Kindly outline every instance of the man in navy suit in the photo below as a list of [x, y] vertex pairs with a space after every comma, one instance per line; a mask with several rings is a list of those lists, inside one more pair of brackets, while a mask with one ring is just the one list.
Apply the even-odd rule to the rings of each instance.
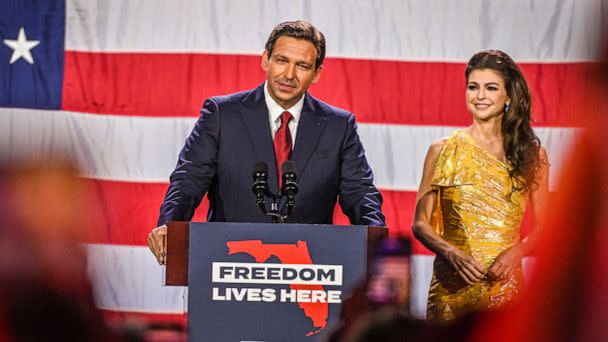
[[[266, 44], [261, 66], [267, 75], [266, 81], [255, 89], [225, 96], [213, 97], [205, 101], [199, 119], [180, 154], [176, 169], [171, 175], [169, 188], [161, 208], [157, 226], [148, 237], [148, 244], [160, 263], [164, 263], [163, 237], [166, 233], [166, 221], [189, 221], [204, 195], [208, 195], [210, 205], [207, 221], [258, 222], [270, 222], [271, 218], [263, 213], [256, 204], [256, 196], [251, 192], [253, 165], [264, 161], [268, 166], [268, 187], [274, 193], [278, 192], [281, 166], [284, 160], [292, 160], [297, 168], [299, 191], [296, 196], [296, 205], [286, 222], [311, 223], [332, 223], [334, 208], [338, 199], [343, 210], [353, 224], [384, 226], [386, 222], [381, 210], [382, 196], [373, 184], [373, 176], [357, 133], [353, 114], [320, 101], [307, 93], [309, 86], [320, 78], [325, 54], [325, 40], [323, 34], [306, 21], [283, 22], [275, 27]], [[286, 205], [283, 199], [279, 207]]]

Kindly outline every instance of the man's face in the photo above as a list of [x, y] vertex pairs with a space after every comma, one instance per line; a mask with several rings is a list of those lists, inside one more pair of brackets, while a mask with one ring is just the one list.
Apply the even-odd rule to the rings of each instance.
[[264, 52], [262, 62], [262, 69], [266, 71], [268, 88], [270, 94], [275, 101], [285, 109], [289, 108], [299, 101], [310, 85], [318, 80], [323, 66], [315, 69], [315, 63], [317, 56], [317, 51], [314, 45], [310, 41], [284, 36], [278, 38], [275, 44], [271, 55], [269, 56], [267, 51]]

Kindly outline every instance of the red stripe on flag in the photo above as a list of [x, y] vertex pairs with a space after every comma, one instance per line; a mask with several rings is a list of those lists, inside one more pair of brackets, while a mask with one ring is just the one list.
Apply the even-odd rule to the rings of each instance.
[[[147, 245], [146, 239], [148, 234], [156, 225], [161, 205], [167, 189], [167, 184], [159, 183], [141, 183], [86, 179], [85, 181], [90, 187], [93, 200], [93, 206], [91, 223], [92, 227], [85, 242], [131, 245]], [[204, 221], [208, 207], [206, 198], [195, 213], [194, 221]]]
[[[413, 254], [431, 254], [413, 235], [411, 227], [413, 222], [413, 218], [416, 198], [416, 192], [408, 191], [394, 191], [382, 190], [383, 200], [383, 213], [385, 214], [387, 226], [390, 228], [388, 233], [395, 236], [400, 235], [408, 237], [413, 241]], [[348, 219], [337, 207], [334, 214], [334, 224], [345, 225], [350, 224]]]
[[[203, 100], [209, 97], [253, 88], [262, 82], [265, 76], [260, 67], [261, 57], [244, 55], [112, 53], [66, 52], [63, 97], [63, 109], [81, 112], [109, 114], [163, 117], [180, 116], [197, 116]], [[470, 124], [470, 116], [465, 107], [464, 63], [410, 62], [329, 58], [325, 64], [321, 80], [310, 89], [314, 95], [333, 105], [355, 112], [359, 122], [394, 124], [447, 125], [462, 126]], [[570, 95], [587, 92], [590, 76], [587, 71], [588, 63], [539, 64], [522, 64], [522, 69], [533, 91], [536, 126], [575, 126], [575, 106], [580, 105], [568, 100]]]
[[167, 313], [153, 313], [139, 312], [117, 311], [100, 309], [103, 319], [111, 326], [117, 328], [122, 327], [126, 329], [128, 328], [143, 329], [149, 332], [159, 331], [160, 330], [180, 332], [185, 332], [187, 321], [187, 313], [180, 314], [178, 313], [173, 314]]
[[[167, 184], [137, 183], [87, 179], [86, 181], [92, 190], [94, 207], [90, 220], [92, 228], [86, 242], [131, 245], [146, 245], [146, 238], [151, 229], [155, 227], [160, 207], [167, 188]], [[413, 254], [432, 254], [413, 236], [411, 228], [415, 206], [416, 193], [409, 191], [396, 191], [382, 190], [384, 200], [383, 209], [391, 235], [403, 235], [411, 238], [413, 242]], [[194, 220], [201, 222], [205, 221], [208, 204], [206, 198], [196, 211]], [[333, 223], [340, 225], [349, 225], [349, 220], [337, 207]], [[531, 220], [524, 220], [522, 228], [522, 235], [527, 234], [531, 227]]]
[[[391, 228], [389, 231], [391, 235], [401, 235], [410, 238], [412, 242], [412, 250], [413, 254], [433, 254], [416, 239], [413, 234], [412, 227], [416, 202], [417, 193], [410, 191], [393, 191], [381, 190], [384, 199], [383, 208], [383, 213], [385, 214], [387, 226]], [[521, 227], [521, 237], [525, 236], [532, 230], [532, 223], [531, 210], [527, 210], [525, 214]], [[336, 208], [334, 219], [335, 224], [349, 224], [349, 219]]]
[[100, 309], [101, 314], [106, 320], [111, 321], [139, 321], [144, 323], [149, 321], [152, 322], [165, 322], [176, 323], [185, 325], [187, 318], [187, 313], [155, 313], [139, 312], [119, 311]]
[[[137, 183], [87, 179], [86, 181], [90, 187], [93, 195], [94, 210], [90, 220], [92, 227], [86, 242], [131, 245], [146, 245], [146, 238], [148, 234], [156, 225], [160, 207], [167, 188], [167, 184]], [[383, 208], [391, 234], [400, 234], [412, 237], [411, 228], [416, 193], [405, 191], [391, 191], [383, 190], [384, 203]], [[205, 199], [197, 210], [195, 216], [194, 221], [205, 221], [208, 204]], [[348, 219], [337, 208], [335, 218], [335, 224], [349, 225]], [[414, 254], [430, 254], [418, 241], [414, 240]]]

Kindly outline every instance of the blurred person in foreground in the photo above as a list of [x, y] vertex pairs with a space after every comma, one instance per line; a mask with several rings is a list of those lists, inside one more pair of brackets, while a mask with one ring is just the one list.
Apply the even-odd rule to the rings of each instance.
[[548, 189], [548, 163], [546, 153], [531, 127], [531, 95], [526, 81], [520, 69], [507, 54], [500, 51], [490, 50], [478, 53], [471, 58], [466, 67], [466, 102], [473, 119], [472, 125], [432, 144], [427, 154], [417, 200], [413, 229], [415, 235], [425, 246], [436, 254], [427, 307], [427, 318], [434, 320], [451, 320], [468, 312], [499, 307], [511, 300], [520, 292], [523, 284], [522, 258], [536, 242], [537, 229], [520, 241], [520, 226], [527, 203], [531, 202], [535, 225], [541, 216]]
[[551, 212], [547, 212], [546, 227], [542, 232], [536, 252], [537, 258], [530, 282], [520, 300], [499, 311], [486, 313], [477, 323], [476, 331], [470, 341], [550, 341], [554, 342], [579, 341], [606, 341], [608, 337], [608, 150], [606, 146], [606, 135], [608, 128], [608, 35], [604, 35], [604, 54], [602, 60], [589, 66], [590, 83], [577, 94], [569, 94], [572, 102], [577, 104], [577, 116], [582, 127], [564, 164], [564, 171], [558, 176], [557, 196], [552, 196], [550, 203]]
[[352, 342], [374, 342], [378, 341], [387, 342], [432, 342], [436, 341], [443, 342], [463, 342], [468, 341], [471, 331], [475, 327], [477, 316], [474, 314], [466, 314], [449, 322], [449, 324], [442, 324], [436, 321], [432, 321], [414, 318], [405, 313], [394, 310], [390, 308], [384, 308], [381, 310], [370, 313], [364, 317], [341, 339], [329, 340], [329, 341]]
[[5, 324], [6, 336], [1, 340], [16, 341], [114, 341], [119, 338], [107, 329], [94, 303], [91, 286], [87, 275], [85, 252], [80, 244], [86, 231], [87, 212], [85, 190], [77, 175], [76, 169], [70, 162], [44, 161], [21, 162], [0, 166], [0, 213], [3, 218], [2, 235], [0, 242], [0, 312]]

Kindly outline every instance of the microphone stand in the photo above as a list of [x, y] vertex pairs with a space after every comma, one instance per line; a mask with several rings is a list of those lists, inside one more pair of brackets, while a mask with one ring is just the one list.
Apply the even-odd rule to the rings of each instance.
[[[272, 199], [270, 212], [266, 212], [265, 202], [259, 205], [265, 215], [270, 216], [272, 220], [272, 223], [284, 223], [289, 216], [291, 215], [292, 211], [295, 206], [295, 193], [290, 195], [283, 194], [284, 189], [280, 190], [278, 194], [273, 194], [269, 192], [265, 195]], [[287, 197], [287, 214], [283, 215], [279, 212], [278, 203], [282, 197]]]
[[266, 215], [271, 217], [272, 219], [272, 223], [284, 223], [284, 221], [287, 217], [286, 215], [285, 217], [281, 215], [278, 209], [278, 200], [279, 200], [281, 196], [280, 192], [278, 195], [274, 195], [274, 193], [272, 197], [271, 210], [268, 214], [267, 212]]

